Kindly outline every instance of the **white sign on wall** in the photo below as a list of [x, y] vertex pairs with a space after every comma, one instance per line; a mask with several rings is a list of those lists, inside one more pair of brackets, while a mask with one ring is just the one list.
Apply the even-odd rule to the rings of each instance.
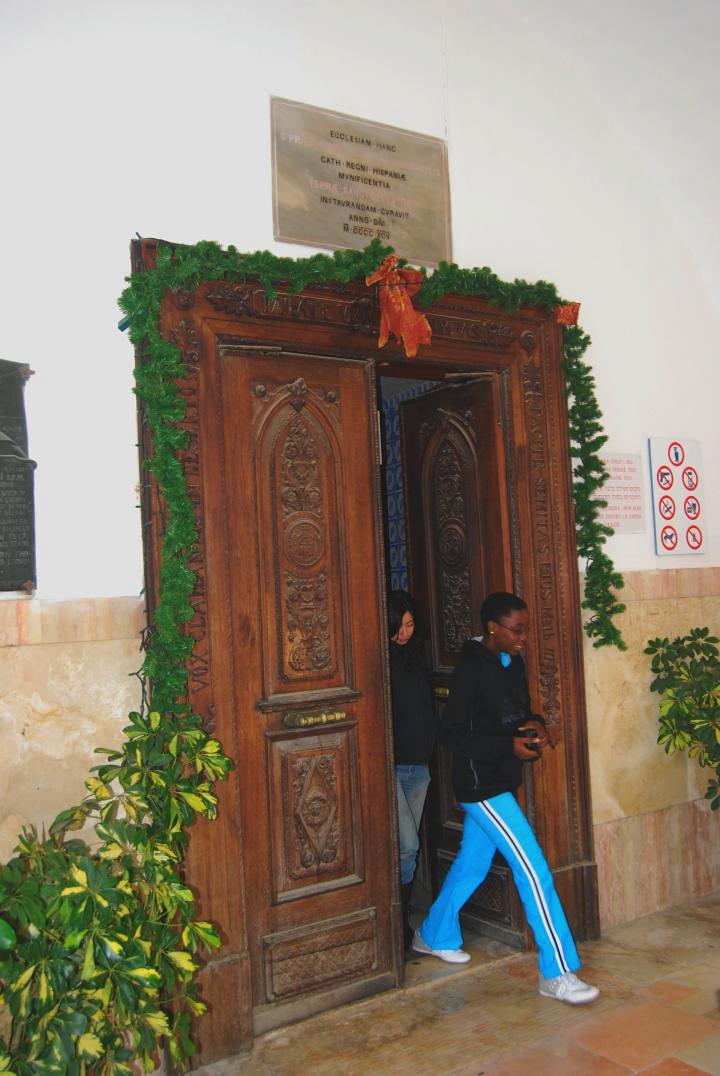
[[601, 458], [609, 476], [607, 481], [600, 490], [598, 496], [607, 502], [607, 506], [599, 511], [599, 521], [614, 528], [616, 534], [644, 532], [646, 526], [641, 468], [641, 455], [628, 453], [602, 453]]
[[662, 438], [649, 438], [649, 448], [655, 539], [655, 551], [658, 556], [695, 554], [705, 553], [706, 531], [701, 442], [678, 437], [674, 439]]

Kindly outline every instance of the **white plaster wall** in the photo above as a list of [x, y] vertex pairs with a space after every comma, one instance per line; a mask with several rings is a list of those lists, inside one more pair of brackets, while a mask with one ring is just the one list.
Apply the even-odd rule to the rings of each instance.
[[720, 86], [716, 65], [720, 10], [714, 0], [515, 0], [419, 0], [411, 6], [379, 2], [277, 0], [265, 5], [217, 0], [74, 0], [5, 0], [0, 7], [0, 91], [4, 105], [0, 178], [2, 225], [0, 357], [30, 364], [37, 372], [27, 390], [32, 455], [36, 457], [39, 595], [56, 598], [138, 593], [141, 579], [131, 348], [117, 329], [116, 299], [128, 270], [128, 242], [135, 233], [187, 242], [210, 238], [248, 250], [311, 253], [272, 240], [268, 98], [272, 93], [445, 137], [449, 140], [455, 257], [460, 265], [490, 265], [502, 276], [553, 279], [566, 297], [581, 299], [611, 450], [643, 452], [649, 435], [700, 438], [705, 452], [708, 541], [705, 556], [656, 561], [651, 534], [615, 537], [609, 549], [621, 569], [720, 564], [720, 504], [717, 459], [719, 216], [715, 194], [720, 161], [717, 116]]

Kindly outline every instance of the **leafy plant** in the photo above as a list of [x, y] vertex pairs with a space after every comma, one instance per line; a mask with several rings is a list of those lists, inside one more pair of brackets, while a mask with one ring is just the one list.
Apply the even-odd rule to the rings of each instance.
[[[152, 710], [148, 715], [132, 713], [121, 750], [105, 751], [107, 762], [94, 768], [86, 783], [90, 794], [78, 805], [61, 812], [43, 838], [32, 828], [21, 836], [17, 854], [0, 873], [0, 902], [11, 933], [0, 954], [0, 981], [12, 1021], [8, 1043], [0, 1043], [0, 1071], [25, 1076], [37, 1073], [131, 1073], [134, 1058], [152, 1068], [159, 1040], [165, 1038], [177, 1063], [191, 1057], [190, 1020], [206, 1011], [194, 981], [198, 951], [221, 944], [214, 927], [194, 917], [194, 896], [184, 883], [179, 870], [189, 827], [197, 814], [214, 817], [217, 800], [211, 785], [228, 772], [229, 762], [200, 726], [200, 718], [185, 715], [181, 722]], [[92, 822], [100, 846], [91, 852], [86, 843], [67, 834]]]
[[[91, 770], [84, 801], [61, 812], [45, 835], [31, 827], [22, 833], [15, 855], [0, 871], [0, 1024], [9, 1029], [0, 1040], [0, 1076], [47, 1074], [115, 1076], [137, 1072], [136, 1061], [155, 1068], [159, 1046], [166, 1041], [175, 1064], [182, 1066], [192, 1057], [191, 1020], [206, 1011], [195, 981], [201, 955], [221, 942], [214, 926], [196, 918], [194, 896], [181, 878], [189, 828], [199, 814], [214, 819], [218, 805], [213, 785], [228, 774], [231, 764], [187, 703], [187, 659], [194, 643], [183, 629], [194, 613], [190, 602], [196, 578], [188, 566], [197, 540], [197, 526], [178, 452], [187, 435], [177, 427], [185, 411], [175, 379], [183, 373], [176, 350], [157, 334], [147, 343], [146, 360], [136, 371], [137, 387], [152, 440], [152, 459], [145, 464], [154, 474], [167, 511], [158, 599], [140, 676], [143, 684], [143, 711], [130, 714], [123, 745], [117, 750], [97, 749], [107, 760]], [[159, 308], [143, 279], [134, 292], [133, 338], [139, 345], [145, 337], [143, 316], [155, 325]], [[94, 847], [73, 833], [86, 827], [94, 827]], [[148, 681], [152, 703], [146, 705]]]
[[650, 640], [644, 652], [651, 656], [651, 669], [656, 676], [649, 687], [661, 694], [658, 743], [663, 745], [667, 754], [687, 750], [690, 757], [696, 758], [701, 766], [714, 768], [715, 776], [709, 780], [705, 798], [710, 799], [712, 810], [720, 809], [720, 657], [717, 644], [720, 640], [704, 628], [693, 628], [688, 635], [675, 637], [671, 642], [667, 637]]

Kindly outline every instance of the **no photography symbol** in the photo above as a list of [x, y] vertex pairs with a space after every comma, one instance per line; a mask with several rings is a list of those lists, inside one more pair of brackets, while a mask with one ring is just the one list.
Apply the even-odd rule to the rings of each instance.
[[659, 467], [656, 476], [658, 485], [663, 489], [667, 490], [671, 488], [674, 480], [673, 472], [666, 466], [664, 465]]

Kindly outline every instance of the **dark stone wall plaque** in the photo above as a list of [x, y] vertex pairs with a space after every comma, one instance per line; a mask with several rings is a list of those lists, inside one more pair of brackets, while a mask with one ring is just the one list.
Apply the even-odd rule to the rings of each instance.
[[27, 366], [0, 360], [0, 591], [34, 590], [36, 582], [34, 506], [34, 470], [36, 465], [27, 455], [28, 442], [23, 397], [24, 382], [31, 373]]

